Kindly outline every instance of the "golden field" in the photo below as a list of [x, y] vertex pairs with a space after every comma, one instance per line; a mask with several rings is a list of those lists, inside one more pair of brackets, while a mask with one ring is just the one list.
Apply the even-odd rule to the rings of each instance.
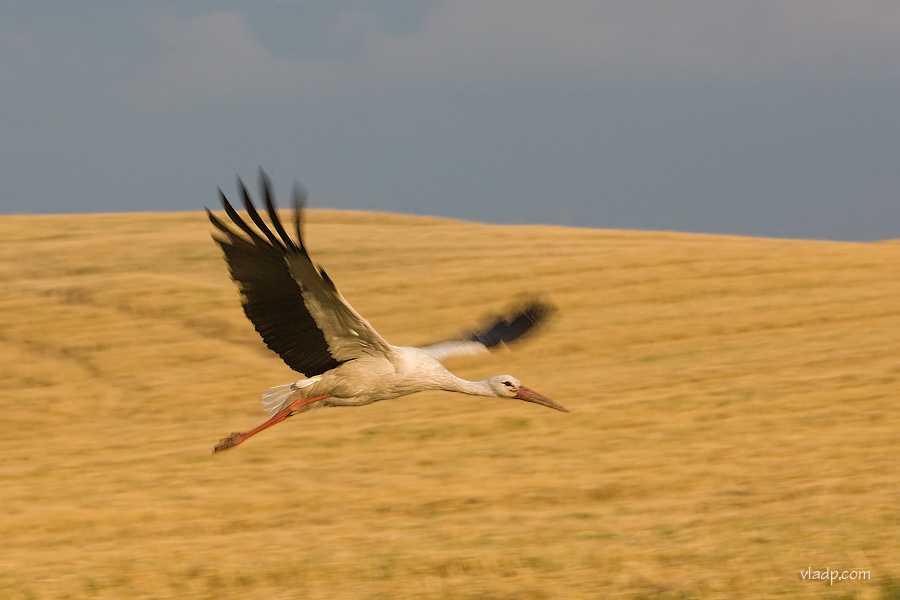
[[[313, 258], [324, 265], [347, 299], [393, 344], [417, 344], [459, 333], [522, 293], [542, 294], [560, 307], [557, 317], [541, 334], [505, 352], [447, 362], [450, 370], [471, 380], [507, 372], [573, 411], [567, 414], [525, 403], [441, 393], [420, 394], [364, 407], [323, 409], [297, 416], [223, 454], [210, 453], [220, 437], [261, 423], [260, 390], [298, 378], [266, 348], [244, 315], [204, 213], [0, 217], [0, 400], [2, 404], [0, 599], [245, 598], [478, 599], [900, 598], [900, 243], [826, 242], [528, 226], [491, 226], [449, 220], [358, 212], [310, 211], [306, 235]], [[799, 576], [808, 569], [868, 572], [864, 581], [808, 581]]]

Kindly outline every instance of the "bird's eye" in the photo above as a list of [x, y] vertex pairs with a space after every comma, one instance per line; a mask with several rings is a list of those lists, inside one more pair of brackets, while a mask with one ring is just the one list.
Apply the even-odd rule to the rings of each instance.
[[514, 388], [513, 384], [509, 381], [503, 381], [503, 384], [506, 386], [511, 389]]

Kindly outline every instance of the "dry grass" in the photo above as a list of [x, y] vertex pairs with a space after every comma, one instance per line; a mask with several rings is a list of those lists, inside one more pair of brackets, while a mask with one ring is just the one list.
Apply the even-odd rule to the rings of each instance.
[[[855, 244], [541, 227], [504, 227], [378, 214], [313, 211], [308, 228], [309, 245], [355, 307], [394, 343], [418, 343], [456, 332], [522, 290], [546, 291], [562, 310], [543, 335], [512, 352], [451, 363], [452, 370], [473, 380], [508, 371], [572, 410], [568, 415], [531, 405], [434, 393], [359, 408], [322, 410], [297, 417], [226, 453], [212, 456], [211, 447], [222, 435], [260, 423], [259, 390], [292, 379], [292, 372], [265, 349], [239, 308], [237, 296], [202, 214], [1, 217], [0, 224], [0, 395], [2, 402], [0, 599], [52, 598], [449, 598], [900, 598], [900, 417], [900, 243]], [[870, 582], [802, 582], [800, 570], [869, 570]]]

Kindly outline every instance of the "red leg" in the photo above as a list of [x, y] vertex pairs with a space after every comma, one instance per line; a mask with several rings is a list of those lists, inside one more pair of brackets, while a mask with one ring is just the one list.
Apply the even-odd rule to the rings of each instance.
[[323, 395], [310, 398], [303, 398], [296, 400], [262, 424], [248, 432], [243, 433], [239, 432], [235, 432], [226, 438], [224, 438], [214, 447], [214, 453], [228, 449], [241, 443], [250, 437], [288, 418], [294, 414], [303, 406], [329, 397], [329, 395]]

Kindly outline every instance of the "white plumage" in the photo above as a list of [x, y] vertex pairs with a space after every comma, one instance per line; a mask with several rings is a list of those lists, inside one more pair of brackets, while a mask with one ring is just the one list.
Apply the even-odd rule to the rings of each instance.
[[479, 353], [520, 338], [553, 313], [553, 306], [533, 300], [484, 327], [454, 340], [448, 340], [420, 348], [393, 346], [386, 341], [346, 302], [325, 272], [311, 261], [302, 240], [301, 223], [305, 194], [298, 185], [294, 187], [296, 241], [287, 233], [277, 214], [268, 178], [260, 170], [260, 187], [272, 228], [258, 214], [242, 181], [237, 181], [249, 218], [255, 228], [242, 219], [219, 190], [222, 203], [234, 229], [207, 210], [210, 220], [218, 231], [214, 236], [224, 253], [232, 275], [241, 292], [244, 311], [268, 346], [292, 368], [306, 377], [295, 382], [270, 388], [261, 395], [264, 408], [273, 417], [248, 433], [234, 433], [216, 446], [215, 452], [233, 447], [262, 430], [314, 406], [357, 406], [427, 390], [444, 390], [482, 396], [525, 400], [566, 412], [565, 408], [523, 386], [512, 376], [502, 375], [478, 382], [465, 381], [446, 370], [439, 361], [454, 355]]

